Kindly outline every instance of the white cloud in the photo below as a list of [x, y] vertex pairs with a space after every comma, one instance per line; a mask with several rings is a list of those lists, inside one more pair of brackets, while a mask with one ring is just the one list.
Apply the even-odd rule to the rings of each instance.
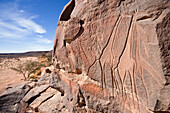
[[47, 32], [45, 31], [47, 30], [43, 29], [43, 27], [35, 23], [33, 20], [24, 18], [25, 17], [16, 17], [12, 19], [19, 25], [19, 26], [24, 28], [25, 29], [29, 30], [35, 33], [39, 33], [42, 34]]
[[0, 49], [0, 53], [22, 53], [30, 51], [47, 51], [52, 50], [52, 46], [50, 45], [43, 45], [37, 44], [33, 46], [29, 45], [31, 46], [24, 48], [17, 49], [19, 50], [14, 49], [10, 48], [12, 49]]
[[0, 21], [0, 38], [14, 38], [14, 39], [18, 38], [22, 38], [30, 35], [32, 33], [26, 29], [21, 28], [13, 24], [8, 24], [10, 23]]
[[27, 12], [21, 9], [20, 11], [17, 7], [16, 2], [13, 3], [1, 4], [0, 5], [0, 34], [0, 38], [24, 38], [30, 36], [30, 37], [35, 35], [36, 34], [42, 34], [46, 33], [46, 31], [41, 25], [37, 24], [34, 20], [37, 16], [38, 15], [30, 15], [26, 13]]
[[20, 10], [21, 13], [25, 12], [23, 11], [25, 10]]
[[12, 50], [0, 50], [0, 53], [24, 53], [26, 51], [22, 51]]
[[[16, 2], [8, 3], [10, 2], [0, 2], [0, 44], [1, 42], [0, 49], [0, 53], [10, 53], [32, 51], [42, 51], [51, 50], [52, 48], [52, 41], [47, 38], [44, 38], [44, 36], [47, 36], [47, 32], [45, 28], [41, 25], [37, 23], [43, 21], [41, 20], [40, 20], [36, 14], [29, 14], [26, 9], [20, 9], [18, 3]], [[36, 20], [39, 19], [36, 23], [35, 19]]]
[[48, 43], [48, 44], [52, 43], [52, 41], [46, 38], [36, 38], [37, 42], [42, 43]]
[[34, 50], [39, 51], [43, 51], [52, 50], [52, 46], [51, 45], [49, 46], [50, 45], [46, 46], [37, 44], [38, 45], [32, 46], [33, 47], [29, 48], [29, 51], [36, 51]]
[[44, 36], [40, 35], [38, 35], [36, 36], [42, 38]]

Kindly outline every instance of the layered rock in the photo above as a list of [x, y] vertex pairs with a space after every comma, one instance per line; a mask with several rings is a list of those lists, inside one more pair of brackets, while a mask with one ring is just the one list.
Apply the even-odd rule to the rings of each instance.
[[[169, 90], [169, 62], [169, 49], [170, 41], [169, 37], [170, 27], [169, 21], [170, 15], [170, 4], [169, 0], [111, 0], [71, 0], [65, 7], [60, 17], [57, 28], [54, 42], [53, 57], [54, 65], [58, 70], [58, 74], [55, 75], [58, 83], [58, 89], [67, 97], [68, 109], [69, 112], [75, 112], [74, 108], [77, 103], [79, 107], [86, 110], [89, 109], [95, 112], [114, 112], [118, 111], [135, 113], [142, 112], [170, 111]], [[111, 111], [115, 107], [119, 106], [118, 109]], [[77, 79], [83, 77], [83, 79]], [[70, 109], [69, 106], [73, 106]]]
[[20, 102], [25, 95], [31, 88], [31, 86], [24, 82], [22, 83], [16, 85], [18, 86], [14, 86], [10, 88], [4, 92], [0, 94], [0, 112], [3, 113], [16, 113], [18, 111], [20, 104]]

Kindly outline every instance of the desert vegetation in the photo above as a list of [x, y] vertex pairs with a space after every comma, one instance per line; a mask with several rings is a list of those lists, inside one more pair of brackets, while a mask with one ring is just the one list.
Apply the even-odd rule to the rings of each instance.
[[21, 74], [22, 74], [26, 81], [26, 79], [38, 79], [41, 74], [41, 67], [47, 67], [51, 65], [52, 63], [52, 57], [51, 53], [42, 53], [41, 56], [38, 57], [38, 60], [34, 61], [35, 60], [27, 60], [26, 62], [18, 64], [16, 67], [12, 67], [9, 69], [11, 69]]
[[27, 80], [36, 80], [40, 77], [41, 73], [41, 67], [47, 67], [51, 65], [51, 52], [47, 53], [43, 52], [45, 53], [40, 53], [39, 55], [35, 56], [25, 56], [7, 57], [0, 57], [0, 73], [1, 71], [0, 78], [0, 92], [5, 90], [5, 89], [8, 85], [16, 83]]

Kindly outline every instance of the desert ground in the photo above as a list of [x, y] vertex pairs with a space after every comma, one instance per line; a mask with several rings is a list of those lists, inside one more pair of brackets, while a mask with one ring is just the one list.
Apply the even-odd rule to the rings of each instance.
[[24, 81], [24, 76], [18, 72], [15, 71], [10, 68], [15, 68], [20, 64], [22, 64], [29, 61], [38, 61], [38, 57], [20, 57], [18, 58], [0, 58], [0, 92], [2, 92], [10, 85], [16, 83], [20, 83], [18, 82]]

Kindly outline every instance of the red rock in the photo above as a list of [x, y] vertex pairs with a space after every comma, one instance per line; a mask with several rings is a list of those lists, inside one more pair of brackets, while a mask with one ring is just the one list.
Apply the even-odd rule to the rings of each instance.
[[[73, 81], [68, 75], [67, 77], [61, 76], [61, 82], [66, 94], [70, 96], [77, 92], [80, 86], [80, 90], [85, 97], [83, 98], [87, 98], [86, 92], [87, 93], [94, 98], [101, 98], [94, 100], [88, 100], [88, 103], [92, 103], [95, 105], [87, 104], [88, 109], [94, 109], [97, 111], [101, 111], [105, 109], [102, 101], [101, 108], [99, 110], [96, 103], [101, 101], [103, 97], [109, 93], [109, 97], [113, 97], [121, 103], [120, 107], [123, 112], [131, 112], [135, 113], [140, 112], [151, 112], [157, 110], [161, 111], [162, 110], [166, 111], [170, 102], [165, 102], [165, 96], [160, 96], [165, 86], [169, 86], [169, 75], [170, 71], [169, 64], [169, 49], [168, 49], [170, 42], [169, 37], [170, 13], [170, 2], [165, 0], [91, 0], [71, 0], [65, 7], [60, 17], [55, 37], [53, 53], [54, 64], [60, 63], [58, 64], [67, 72], [77, 74], [77, 76], [84, 74], [94, 81], [102, 85], [100, 87], [89, 81], [84, 82], [80, 85]], [[160, 105], [164, 105], [164, 107], [158, 106]], [[106, 109], [112, 108], [110, 107]]]
[[100, 87], [91, 83], [87, 83], [89, 84], [84, 84], [80, 86], [82, 91], [84, 91], [84, 92], [89, 94], [97, 98], [101, 98], [99, 99], [103, 98], [104, 100], [104, 97], [109, 96], [106, 90], [104, 90]]

